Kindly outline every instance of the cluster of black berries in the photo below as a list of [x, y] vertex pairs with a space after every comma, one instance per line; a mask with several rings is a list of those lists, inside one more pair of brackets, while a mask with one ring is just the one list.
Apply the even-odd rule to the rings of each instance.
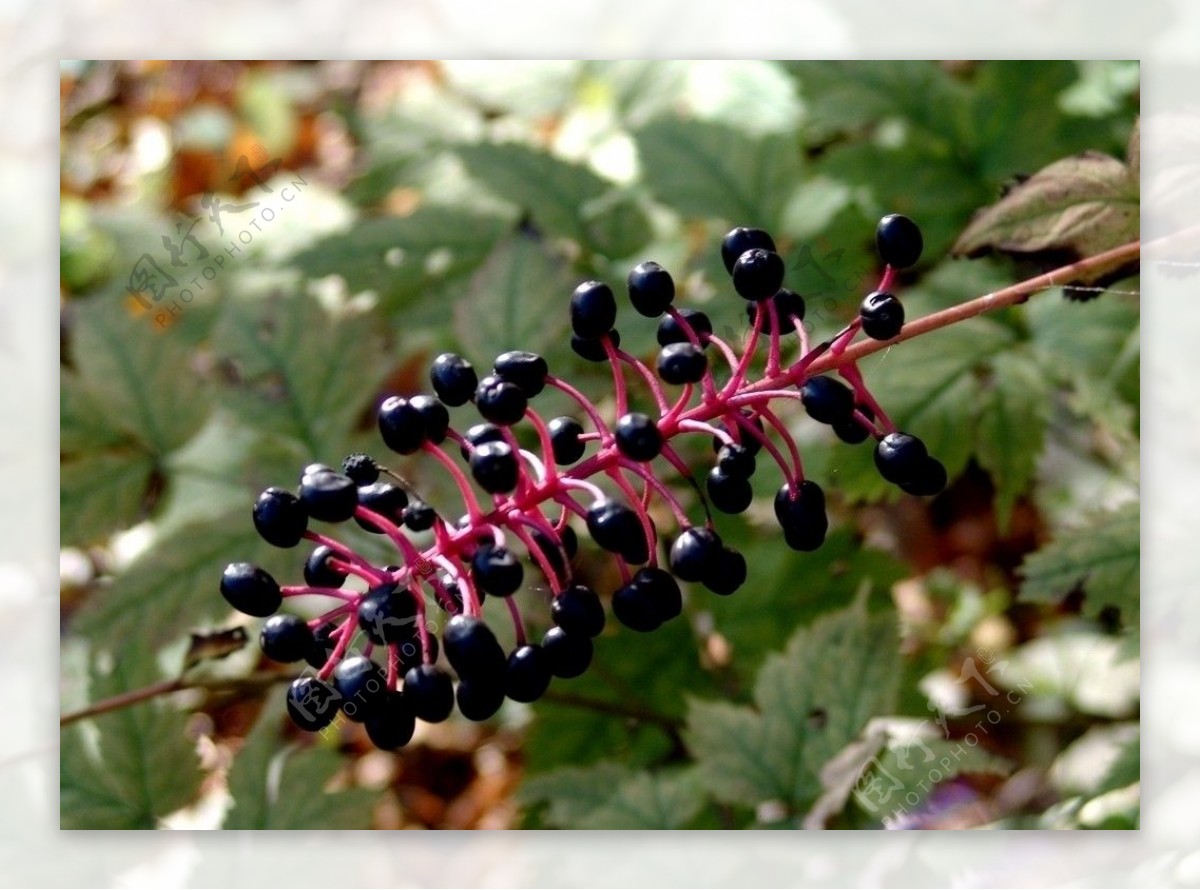
[[[627, 277], [628, 296], [638, 314], [659, 318], [656, 368], [621, 350], [613, 289], [599, 281], [584, 282], [571, 295], [572, 348], [587, 360], [611, 364], [619, 417], [610, 428], [591, 401], [551, 373], [543, 356], [524, 351], [505, 352], [482, 379], [469, 361], [450, 352], [437, 357], [429, 372], [434, 395], [390, 396], [378, 406], [378, 427], [385, 446], [400, 455], [427, 454], [453, 478], [468, 512], [453, 521], [442, 516], [369, 455], [350, 455], [338, 470], [317, 463], [304, 468], [297, 489], [268, 488], [253, 505], [253, 523], [264, 540], [283, 549], [310, 542], [302, 586], [282, 587], [260, 567], [234, 562], [223, 574], [220, 591], [234, 608], [265, 620], [260, 645], [269, 659], [312, 666], [289, 689], [288, 711], [305, 730], [324, 730], [339, 714], [363, 724], [378, 747], [394, 750], [411, 739], [417, 719], [438, 723], [457, 709], [466, 719], [487, 720], [509, 699], [529, 703], [542, 697], [553, 679], [582, 675], [593, 658], [593, 639], [605, 630], [606, 607], [597, 592], [573, 579], [571, 564], [579, 543], [569, 519], [581, 518], [593, 542], [616, 559], [623, 583], [611, 594], [612, 615], [630, 629], [647, 633], [683, 613], [680, 581], [701, 584], [718, 595], [731, 595], [747, 581], [747, 560], [716, 533], [711, 512], [742, 513], [752, 504], [751, 478], [765, 452], [785, 477], [773, 503], [786, 545], [803, 552], [823, 544], [829, 525], [823, 489], [803, 474], [795, 443], [768, 404], [784, 396], [800, 398], [808, 414], [849, 444], [876, 438], [875, 463], [884, 477], [911, 494], [933, 495], [946, 484], [945, 470], [916, 437], [896, 430], [849, 361], [834, 366], [850, 385], [809, 370], [822, 355], [839, 356], [859, 331], [878, 339], [893, 339], [903, 326], [903, 308], [888, 290], [895, 270], [915, 263], [921, 251], [921, 234], [907, 217], [888, 216], [878, 225], [877, 244], [888, 269], [879, 289], [865, 298], [858, 318], [830, 340], [808, 348], [803, 297], [783, 287], [785, 265], [768, 233], [752, 228], [735, 228], [722, 240], [721, 253], [735, 291], [746, 301], [752, 334], [741, 357], [717, 336], [704, 312], [676, 308], [672, 275], [653, 261], [638, 264]], [[310, 524], [352, 520], [365, 531], [390, 538], [399, 553], [399, 564], [380, 567]], [[552, 625], [537, 643], [530, 642], [516, 594], [525, 586], [527, 562], [535, 568], [549, 594]], [[715, 460], [702, 486], [696, 484], [671, 443], [685, 433], [712, 437]], [[695, 485], [706, 520], [697, 525], [651, 465], [662, 457]], [[578, 404], [581, 415], [543, 419], [531, 404], [546, 387], [556, 388]], [[659, 534], [647, 507], [654, 496], [664, 501], [681, 526], [660, 564]], [[623, 373], [628, 367], [647, 384], [659, 408], [657, 417], [628, 408]], [[278, 610], [291, 596], [332, 600], [334, 605], [310, 621]], [[516, 645], [507, 653], [483, 615], [483, 603], [511, 618]], [[452, 425], [450, 410], [472, 403], [482, 419], [461, 433]], [[801, 339], [800, 355], [786, 367], [781, 361], [782, 338], [793, 332]], [[533, 428], [541, 448], [522, 449], [511, 428], [521, 422]], [[753, 381], [755, 347], [764, 336], [771, 344], [765, 370]], [[427, 605], [447, 615], [439, 636]], [[711, 364], [713, 358], [729, 367], [719, 384]], [[683, 388], [673, 405], [661, 385]], [[444, 446], [454, 443], [467, 472]], [[595, 482], [604, 481], [619, 490], [609, 494]]]

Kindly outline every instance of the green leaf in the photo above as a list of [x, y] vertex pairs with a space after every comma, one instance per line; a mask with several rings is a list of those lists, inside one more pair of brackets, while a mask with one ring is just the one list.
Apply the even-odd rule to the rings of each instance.
[[[1076, 259], [1091, 256], [1138, 238], [1140, 226], [1139, 178], [1126, 164], [1109, 156], [1090, 151], [1053, 163], [1011, 189], [1000, 201], [978, 213], [953, 246], [957, 255], [978, 256], [993, 251], [1016, 254], [1035, 254], [1050, 251]], [[1098, 276], [1080, 280], [1087, 284]]]
[[899, 674], [899, 658], [894, 616], [890, 613], [868, 614], [860, 602], [849, 608], [820, 618], [810, 627], [798, 629], [784, 651], [767, 658], [755, 684], [753, 708], [691, 699], [685, 738], [709, 790], [721, 800], [753, 806], [768, 801], [780, 802], [792, 813], [803, 812], [821, 792], [820, 770], [862, 732], [871, 716], [889, 712], [894, 707]]
[[770, 230], [778, 224], [792, 188], [798, 183], [801, 172], [800, 150], [792, 138], [778, 135], [752, 136], [734, 127], [692, 120], [661, 118], [633, 133], [642, 165], [642, 183], [659, 199], [684, 215], [703, 218], [718, 218], [732, 224], [758, 226]]
[[[202, 777], [194, 743], [186, 733], [187, 717], [159, 699], [119, 709], [82, 724], [65, 728], [61, 733], [60, 786], [61, 827], [75, 829], [155, 829], [162, 818], [190, 803], [197, 795]], [[161, 680], [148, 641], [130, 636], [121, 647], [107, 672], [94, 665], [92, 676], [93, 702]]]
[[1056, 603], [1080, 586], [1085, 594], [1084, 613], [1095, 618], [1107, 605], [1119, 609], [1124, 625], [1136, 629], [1139, 615], [1140, 530], [1140, 503], [1133, 502], [1108, 513], [1098, 515], [1082, 527], [1062, 533], [1048, 545], [1026, 558], [1021, 569], [1022, 576], [1021, 597], [1029, 601]]
[[454, 320], [460, 351], [482, 362], [506, 350], [520, 349], [543, 352], [565, 336], [569, 320], [569, 304], [574, 278], [567, 266], [549, 253], [543, 243], [530, 237], [515, 235], [499, 244], [473, 278], [466, 297], [454, 305]]
[[338, 275], [344, 279], [351, 293], [373, 290], [386, 314], [396, 314], [437, 284], [453, 280], [471, 272], [482, 262], [509, 223], [504, 217], [430, 204], [403, 218], [372, 218], [359, 221], [343, 233], [323, 238], [294, 257], [293, 264], [304, 274], [313, 278]]
[[226, 393], [226, 404], [249, 425], [270, 429], [273, 435], [291, 438], [307, 448], [309, 458], [336, 463], [354, 426], [368, 406], [386, 366], [378, 316], [344, 307], [338, 311], [327, 311], [313, 296], [277, 297], [229, 302], [214, 334], [221, 356], [233, 362], [243, 385]]
[[589, 248], [610, 256], [622, 256], [635, 250], [650, 236], [649, 225], [642, 211], [617, 195], [615, 185], [583, 165], [561, 159], [531, 146], [510, 142], [460, 146], [456, 151], [471, 175], [486, 188], [528, 213], [537, 227], [550, 234], [570, 238]]
[[915, 734], [901, 737], [892, 737], [883, 752], [872, 759], [867, 770], [863, 772], [853, 796], [858, 807], [880, 824], [884, 824], [920, 806], [938, 784], [964, 774], [982, 774], [1003, 775], [1011, 771], [1011, 764], [976, 744], [972, 746], [962, 739], [922, 738]]
[[568, 767], [539, 775], [526, 781], [518, 794], [518, 799], [528, 805], [542, 803], [548, 805], [544, 821], [555, 827], [575, 829], [663, 830], [684, 828], [698, 814], [704, 803], [703, 788], [694, 770], [674, 769], [657, 772], [635, 771], [611, 762], [604, 762], [588, 768]]
[[191, 523], [158, 540], [112, 580], [111, 585], [94, 593], [74, 618], [74, 631], [93, 638], [119, 639], [124, 635], [135, 635], [147, 645], [162, 645], [197, 626], [229, 613], [229, 607], [219, 592], [220, 575], [228, 563], [242, 561], [258, 564], [282, 579], [298, 571], [303, 558], [298, 550], [281, 550], [266, 544], [253, 529], [247, 497], [247, 508], [212, 519]]
[[324, 790], [332, 778], [346, 766], [346, 760], [333, 749], [325, 747], [285, 747], [281, 727], [283, 696], [281, 692], [273, 695], [231, 766], [227, 782], [235, 804], [226, 816], [223, 828], [229, 830], [365, 829], [370, 827], [372, 810], [377, 794], [369, 790], [354, 788], [333, 792]]
[[991, 364], [991, 379], [983, 394], [975, 451], [981, 466], [989, 472], [995, 485], [997, 523], [1002, 534], [1006, 531], [1016, 499], [1026, 492], [1033, 480], [1037, 462], [1042, 451], [1050, 404], [1049, 393], [1043, 374], [1030, 355], [1022, 351], [1000, 354]]

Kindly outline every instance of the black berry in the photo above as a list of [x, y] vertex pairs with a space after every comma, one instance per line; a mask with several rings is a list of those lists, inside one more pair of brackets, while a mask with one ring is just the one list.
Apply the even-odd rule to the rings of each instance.
[[676, 617], [682, 613], [682, 596], [678, 583], [672, 575], [663, 569], [655, 567], [644, 567], [634, 575], [633, 583], [646, 590], [654, 605], [659, 621], [664, 622]]
[[915, 264], [920, 257], [923, 247], [923, 240], [919, 227], [908, 217], [898, 214], [892, 214], [881, 218], [876, 231], [876, 246], [880, 256], [886, 264], [898, 269], [906, 268]]
[[313, 587], [340, 588], [346, 580], [346, 574], [330, 566], [328, 561], [332, 558], [336, 558], [336, 554], [328, 546], [320, 545], [314, 549], [306, 561], [303, 572], [306, 583]]
[[278, 610], [282, 603], [282, 595], [279, 587], [274, 578], [264, 570], [249, 563], [242, 563], [229, 564], [223, 573], [220, 584], [221, 593], [230, 605], [239, 612], [256, 617], [266, 617]]
[[416, 717], [428, 723], [438, 723], [448, 718], [454, 707], [454, 690], [451, 676], [445, 671], [431, 664], [410, 668], [404, 676], [404, 692]]
[[620, 417], [615, 428], [615, 439], [619, 450], [627, 457], [636, 461], [642, 462], [651, 460], [660, 453], [662, 446], [662, 436], [655, 421], [645, 414], [638, 412], [632, 412]]
[[389, 448], [401, 454], [412, 454], [420, 449], [426, 438], [424, 417], [405, 397], [393, 396], [386, 399], [380, 406], [378, 416], [378, 424], [382, 440]]
[[826, 424], [833, 424], [843, 422], [849, 419], [855, 407], [853, 390], [829, 376], [815, 376], [806, 381], [801, 389], [802, 401], [807, 412], [813, 419]]
[[[727, 433], [753, 458], [763, 447], [762, 436], [765, 432], [762, 418], [758, 416], [750, 417], [750, 412], [746, 409], [742, 409], [741, 414], [759, 435], [749, 431], [743, 423], [722, 421], [717, 424], [717, 428]], [[712, 441], [713, 452], [719, 452], [721, 448], [725, 447], [721, 437], [713, 436]]]
[[414, 596], [407, 588], [400, 588], [395, 584], [389, 582], [370, 589], [360, 602], [357, 612], [358, 625], [373, 643], [380, 644], [399, 642], [410, 639], [413, 635], [417, 612]]
[[447, 623], [443, 636], [443, 648], [449, 661], [461, 678], [478, 678], [485, 681], [503, 677], [507, 660], [501, 647], [491, 630], [480, 619], [456, 614]]
[[675, 385], [700, 382], [708, 368], [707, 358], [702, 349], [689, 342], [669, 344], [661, 349], [657, 359], [657, 371], [660, 378], [666, 382]]
[[567, 416], [553, 418], [547, 425], [550, 436], [554, 459], [557, 464], [562, 465], [574, 463], [582, 457], [585, 449], [585, 443], [579, 439], [584, 432], [582, 425], [574, 418]]
[[914, 476], [909, 482], [900, 484], [900, 488], [907, 493], [916, 496], [931, 496], [939, 494], [945, 487], [948, 481], [946, 469], [942, 463], [933, 457], [927, 457]]
[[292, 682], [287, 692], [287, 712], [295, 724], [303, 730], [311, 732], [319, 731], [329, 725], [336, 716], [338, 693], [328, 684], [312, 676], [303, 676]]
[[451, 353], [443, 353], [435, 359], [430, 370], [430, 380], [437, 395], [445, 404], [454, 407], [460, 406], [469, 401], [474, 394], [478, 382], [477, 375], [472, 365], [461, 356]]
[[[774, 304], [781, 336], [795, 331], [795, 322], [804, 321], [806, 306], [803, 298], [793, 291], [785, 288], [779, 290], [770, 301]], [[764, 311], [759, 329], [763, 333], [770, 334], [772, 329], [770, 312]], [[745, 307], [747, 317], [752, 325], [758, 317], [758, 305], [750, 301]]]
[[308, 515], [312, 518], [328, 522], [342, 522], [352, 517], [358, 504], [358, 488], [348, 476], [325, 470], [303, 476], [300, 488], [300, 499]]
[[[662, 318], [658, 326], [656, 335], [659, 346], [666, 346], [673, 343], [692, 342], [674, 315], [668, 315]], [[706, 314], [698, 310], [688, 309], [679, 309], [679, 314], [688, 324], [696, 335], [701, 346], [707, 345], [707, 337], [713, 333], [713, 329], [711, 321]]]
[[735, 262], [732, 272], [733, 285], [737, 293], [746, 300], [757, 301], [767, 300], [774, 296], [781, 287], [785, 272], [785, 266], [781, 257], [775, 252], [761, 249], [752, 249], [743, 253]]
[[313, 641], [304, 657], [306, 662], [311, 666], [318, 669], [325, 665], [335, 648], [335, 641], [331, 638], [337, 627], [331, 623], [325, 623], [317, 628], [313, 633]]
[[[861, 423], [852, 414], [845, 419], [832, 424], [832, 429], [839, 439], [849, 444], [858, 444], [869, 438], [873, 429]], [[867, 405], [857, 404], [854, 409], [869, 421], [874, 421], [875, 417], [874, 413]]]
[[[403, 512], [408, 505], [408, 497], [404, 490], [394, 484], [386, 482], [376, 482], [358, 489], [358, 501], [361, 506], [384, 517], [395, 524], [402, 523]], [[356, 517], [357, 524], [367, 531], [380, 534], [385, 532], [369, 520]]]
[[526, 644], [517, 649], [509, 656], [506, 677], [506, 695], [513, 700], [526, 703], [536, 701], [546, 692], [552, 678], [550, 662], [540, 646], [531, 644]]
[[[748, 479], [752, 477], [756, 468], [755, 451], [743, 444], [722, 445], [717, 454], [717, 469], [727, 476]], [[760, 447], [761, 443], [754, 440]]]
[[521, 563], [511, 551], [504, 547], [479, 547], [471, 561], [473, 575], [476, 585], [486, 593], [502, 597], [510, 596], [519, 589], [523, 580], [524, 569]]
[[365, 728], [368, 736], [373, 744], [381, 750], [395, 750], [402, 747], [410, 741], [415, 729], [415, 716], [410, 703], [403, 693], [390, 690], [374, 715], [366, 721]]
[[624, 625], [637, 632], [650, 632], [660, 627], [661, 619], [650, 588], [631, 582], [617, 589], [613, 595], [612, 607], [615, 617]]
[[379, 465], [372, 457], [364, 453], [356, 453], [348, 456], [342, 461], [342, 472], [360, 486], [369, 485], [377, 481], [380, 473]]
[[556, 595], [551, 606], [551, 616], [556, 625], [567, 631], [593, 637], [598, 636], [603, 630], [605, 623], [605, 614], [603, 606], [594, 590], [582, 585], [574, 585]]
[[[588, 361], [598, 363], [606, 362], [608, 357], [603, 340], [599, 338], [595, 339], [585, 338], [578, 335], [572, 335], [570, 343], [572, 350], [578, 355]], [[614, 349], [619, 348], [621, 341], [620, 332], [614, 328], [607, 335]]]
[[466, 719], [478, 722], [487, 720], [498, 712], [504, 700], [505, 688], [502, 682], [492, 682], [477, 680], [463, 680], [459, 685], [456, 694], [459, 710]]
[[729, 514], [743, 513], [750, 505], [753, 499], [753, 491], [747, 477], [725, 473], [720, 467], [714, 467], [709, 473], [706, 480], [706, 488], [710, 501], [717, 510]]
[[628, 289], [631, 302], [638, 313], [648, 317], [658, 317], [671, 305], [675, 295], [674, 281], [668, 272], [655, 262], [643, 262], [633, 268], [628, 277]]
[[469, 463], [472, 475], [484, 490], [494, 494], [508, 493], [515, 489], [519, 478], [519, 467], [517, 458], [512, 449], [506, 442], [487, 442], [475, 448], [471, 455]]
[[903, 432], [894, 432], [885, 436], [877, 443], [874, 454], [876, 467], [884, 479], [897, 485], [910, 484], [923, 468], [928, 457], [927, 451], [924, 444], [919, 438]]
[[449, 422], [449, 415], [446, 406], [435, 397], [423, 394], [415, 396], [409, 400], [410, 406], [416, 410], [422, 421], [424, 427], [425, 439], [434, 444], [440, 444], [445, 437]]
[[490, 375], [481, 380], [476, 390], [476, 405], [480, 413], [486, 420], [501, 426], [510, 426], [523, 418], [527, 407], [527, 399], [521, 388], [515, 384], [495, 375]]
[[797, 486], [794, 497], [791, 489], [785, 484], [777, 492], [774, 503], [776, 516], [784, 532], [785, 542], [791, 549], [804, 552], [815, 550], [823, 544], [828, 530], [828, 523], [824, 492], [818, 484], [809, 480], [805, 480]]
[[252, 512], [254, 526], [261, 537], [270, 544], [283, 548], [291, 548], [298, 544], [307, 530], [308, 514], [298, 498], [290, 492], [280, 488], [273, 487], [265, 490], [255, 502]]
[[474, 448], [488, 442], [506, 442], [503, 430], [494, 424], [486, 422], [482, 422], [469, 427], [463, 435], [465, 442], [461, 447], [461, 453], [464, 459], [469, 460], [471, 452]]
[[643, 528], [639, 517], [632, 509], [610, 499], [602, 499], [594, 503], [588, 511], [586, 520], [589, 533], [598, 546], [610, 552], [621, 554], [628, 562], [641, 563], [648, 559], [648, 549]]
[[549, 663], [552, 674], [557, 677], [567, 679], [577, 677], [584, 673], [592, 660], [594, 650], [591, 638], [587, 635], [570, 632], [559, 626], [548, 629], [542, 640], [542, 649]]
[[494, 374], [517, 385], [529, 400], [544, 390], [548, 369], [547, 361], [540, 355], [526, 351], [509, 351], [497, 357], [493, 368]]
[[433, 527], [436, 514], [432, 507], [424, 501], [413, 499], [403, 513], [403, 522], [406, 527], [415, 532], [425, 531]]
[[862, 330], [870, 337], [877, 340], [890, 340], [899, 334], [904, 322], [904, 310], [902, 304], [894, 295], [884, 292], [873, 292], [863, 299], [860, 309], [860, 317], [862, 321]]
[[747, 251], [753, 249], [759, 249], [775, 252], [777, 247], [770, 235], [766, 232], [760, 229], [746, 227], [739, 227], [731, 230], [722, 238], [721, 249], [722, 260], [727, 271], [732, 275], [737, 260]]
[[669, 556], [669, 562], [672, 573], [681, 580], [695, 582], [703, 581], [708, 574], [714, 570], [722, 548], [722, 542], [716, 532], [706, 527], [691, 527], [684, 530], [672, 545]]
[[607, 285], [597, 281], [588, 281], [579, 285], [573, 293], [570, 306], [572, 327], [576, 335], [590, 339], [596, 339], [610, 331], [615, 323], [617, 307], [613, 292]]
[[313, 643], [313, 634], [307, 623], [296, 615], [280, 614], [269, 617], [260, 632], [260, 647], [264, 655], [272, 661], [285, 663], [299, 661], [306, 657]]
[[726, 547], [721, 550], [715, 562], [713, 571], [704, 580], [704, 585], [711, 591], [723, 596], [729, 596], [743, 585], [747, 577], [747, 566], [744, 556], [739, 552], [731, 548]]
[[348, 718], [357, 722], [363, 722], [376, 714], [386, 699], [386, 676], [382, 668], [364, 656], [354, 655], [343, 659], [334, 669], [331, 677], [334, 689], [341, 696], [340, 705], [343, 712]]

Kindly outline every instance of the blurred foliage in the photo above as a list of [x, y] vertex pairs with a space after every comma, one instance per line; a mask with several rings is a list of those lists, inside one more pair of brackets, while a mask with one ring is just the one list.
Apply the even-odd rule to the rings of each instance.
[[[72, 63], [62, 68], [62, 545], [85, 552], [91, 572], [62, 579], [63, 652], [84, 653], [92, 681], [64, 669], [64, 700], [96, 701], [176, 676], [195, 688], [76, 724], [63, 731], [63, 827], [147, 828], [165, 824], [268, 828], [431, 827], [1136, 827], [1139, 335], [1136, 269], [1064, 299], [1058, 291], [881, 352], [861, 364], [869, 384], [900, 426], [919, 434], [948, 467], [953, 485], [930, 503], [900, 496], [874, 473], [869, 449], [846, 446], [793, 410], [783, 416], [803, 449], [806, 471], [829, 491], [835, 528], [821, 552], [796, 555], [772, 532], [769, 471], [756, 477], [758, 500], [747, 515], [719, 520], [721, 535], [748, 555], [752, 580], [730, 600], [687, 590], [685, 617], [646, 637], [608, 623], [591, 670], [532, 707], [509, 706], [492, 723], [428, 726], [398, 755], [372, 753], [358, 725], [302, 738], [266, 688], [288, 677], [249, 648], [178, 671], [188, 634], [255, 622], [229, 614], [215, 583], [225, 562], [252, 559], [287, 578], [299, 576], [295, 553], [272, 551], [254, 535], [247, 506], [260, 488], [289, 482], [307, 461], [337, 462], [352, 449], [378, 450], [371, 409], [387, 394], [420, 391], [431, 355], [455, 347], [483, 365], [504, 348], [539, 349], [555, 371], [598, 400], [611, 388], [606, 368], [581, 361], [567, 348], [565, 301], [575, 282], [593, 276], [620, 283], [632, 263], [653, 257], [673, 271], [683, 304], [702, 306], [729, 340], [748, 328], [741, 300], [731, 298], [715, 245], [731, 224], [773, 231], [817, 339], [838, 330], [879, 278], [873, 227], [883, 212], [906, 212], [923, 226], [926, 252], [898, 283], [910, 319], [995, 290], [1059, 261], [1136, 238], [1138, 67], [1130, 62], [572, 62]], [[392, 464], [438, 509], [457, 516], [454, 487], [428, 463], [408, 457]], [[621, 310], [625, 348], [652, 358], [654, 325]], [[604, 591], [612, 587], [607, 563], [585, 547], [575, 568]], [[710, 458], [706, 441], [680, 443], [693, 467]], [[1061, 226], [1070, 213], [1096, 213], [1104, 226]], [[526, 592], [534, 623], [547, 621], [541, 592]], [[352, 533], [355, 545], [386, 560], [380, 541]], [[1056, 200], [1083, 180], [1094, 189], [1075, 202]]]

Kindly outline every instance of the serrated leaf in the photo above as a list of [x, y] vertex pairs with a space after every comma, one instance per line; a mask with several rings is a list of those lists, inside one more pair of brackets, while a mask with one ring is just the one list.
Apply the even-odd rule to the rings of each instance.
[[633, 251], [650, 236], [649, 225], [641, 210], [617, 194], [615, 185], [583, 165], [565, 160], [531, 146], [511, 142], [460, 146], [456, 151], [471, 175], [483, 186], [516, 206], [531, 217], [535, 226], [549, 234], [570, 238], [590, 249], [611, 256], [622, 256]]
[[[785, 546], [777, 525], [748, 530], [742, 535], [722, 527], [722, 539], [743, 553], [752, 569], [746, 585], [736, 597], [702, 597], [703, 608], [713, 614], [713, 627], [731, 646], [732, 666], [741, 676], [752, 676], [768, 653], [783, 648], [795, 627], [811, 623], [817, 616], [846, 607], [866, 583], [870, 589], [870, 607], [891, 606], [890, 586], [904, 575], [904, 567], [884, 552], [863, 547], [861, 540], [845, 528], [832, 531], [819, 551], [799, 554]], [[779, 616], [786, 614], [789, 620], [780, 622]], [[753, 609], [747, 605], [752, 598]]]
[[586, 768], [568, 767], [539, 775], [526, 781], [519, 792], [518, 798], [526, 804], [548, 804], [545, 821], [555, 827], [574, 829], [665, 830], [684, 828], [697, 815], [704, 803], [703, 787], [692, 769], [675, 769], [656, 772], [635, 771], [611, 762], [605, 762]]
[[881, 824], [896, 818], [919, 807], [938, 784], [964, 774], [1008, 774], [1011, 764], [981, 747], [960, 739], [926, 738], [913, 735], [890, 739], [885, 749], [863, 771], [853, 796], [858, 807]]
[[196, 626], [226, 614], [230, 609], [218, 590], [221, 574], [227, 564], [242, 561], [256, 563], [281, 579], [298, 572], [303, 560], [301, 550], [281, 550], [268, 545], [256, 534], [251, 521], [248, 496], [246, 509], [183, 526], [156, 542], [113, 580], [109, 586], [94, 593], [74, 618], [74, 631], [95, 638], [117, 639], [126, 634], [134, 634], [148, 645], [162, 645]]
[[891, 710], [895, 702], [899, 671], [899, 658], [894, 616], [890, 613], [871, 615], [859, 603], [797, 631], [784, 652], [770, 656], [759, 673], [754, 692], [754, 708], [691, 699], [685, 736], [707, 786], [720, 800], [752, 806], [775, 800], [795, 814], [806, 810], [821, 792], [820, 772], [823, 766], [861, 733], [871, 717]]
[[556, 341], [564, 338], [569, 322], [569, 301], [575, 280], [568, 267], [548, 252], [543, 243], [529, 236], [515, 235], [499, 244], [472, 279], [466, 297], [454, 304], [454, 320], [460, 351], [484, 365], [498, 353], [515, 349], [543, 352]]
[[[67, 726], [61, 733], [60, 800], [61, 827], [77, 829], [155, 829], [160, 819], [190, 803], [198, 792], [202, 776], [194, 743], [186, 733], [187, 717], [163, 701], [148, 701], [94, 718], [90, 726]], [[96, 701], [161, 680], [155, 665], [154, 653], [145, 640], [134, 638], [118, 649], [110, 672], [93, 669], [91, 698]], [[94, 728], [95, 735], [87, 736], [87, 728]]]
[[[955, 255], [978, 256], [991, 251], [1018, 254], [1035, 254], [1051, 251], [1074, 258], [1088, 257], [1137, 239], [1140, 228], [1139, 179], [1126, 164], [1110, 156], [1090, 151], [1054, 163], [1013, 187], [999, 202], [977, 213], [953, 247]], [[1082, 283], [1097, 280], [1098, 276], [1088, 276]]]
[[234, 363], [243, 384], [227, 393], [226, 404], [249, 425], [272, 430], [272, 435], [291, 438], [306, 448], [308, 457], [336, 464], [357, 420], [366, 410], [384, 370], [384, 354], [378, 316], [366, 312], [328, 311], [312, 296], [233, 301], [226, 306], [215, 335], [220, 355]]
[[101, 539], [107, 534], [133, 525], [143, 516], [156, 463], [152, 456], [131, 447], [91, 455], [64, 463], [60, 470], [60, 532], [62, 543], [66, 545], [91, 543]]
[[1080, 586], [1085, 594], [1084, 613], [1095, 618], [1106, 606], [1113, 606], [1120, 610], [1123, 623], [1129, 627], [1137, 628], [1140, 598], [1139, 583], [1140, 561], [1140, 503], [1133, 502], [1111, 512], [1098, 515], [1082, 527], [1064, 532], [1049, 544], [1025, 559], [1021, 569], [1022, 576], [1021, 597], [1029, 601], [1056, 603]]
[[324, 790], [333, 777], [347, 762], [334, 750], [323, 747], [299, 748], [285, 745], [280, 731], [284, 695], [280, 692], [272, 696], [233, 762], [228, 775], [229, 790], [235, 804], [227, 814], [222, 828], [229, 830], [365, 829], [370, 827], [372, 808], [377, 795], [369, 790], [354, 788], [333, 792]]
[[1049, 408], [1049, 392], [1043, 375], [1028, 353], [1010, 352], [998, 356], [991, 364], [988, 384], [983, 392], [976, 438], [975, 452], [980, 464], [990, 475], [995, 485], [997, 523], [1002, 534], [1006, 531], [1016, 499], [1026, 492], [1033, 480], [1038, 458], [1042, 451]]
[[771, 230], [777, 225], [792, 188], [798, 183], [801, 171], [800, 150], [791, 138], [778, 135], [752, 136], [728, 125], [663, 117], [634, 132], [642, 168], [641, 181], [658, 199], [686, 216], [722, 219], [731, 224], [757, 226]]
[[338, 275], [344, 278], [351, 292], [374, 291], [385, 313], [394, 315], [435, 285], [469, 274], [482, 262], [509, 224], [505, 217], [431, 205], [402, 218], [372, 218], [359, 221], [343, 233], [323, 238], [294, 256], [293, 263], [300, 272], [312, 278]]

